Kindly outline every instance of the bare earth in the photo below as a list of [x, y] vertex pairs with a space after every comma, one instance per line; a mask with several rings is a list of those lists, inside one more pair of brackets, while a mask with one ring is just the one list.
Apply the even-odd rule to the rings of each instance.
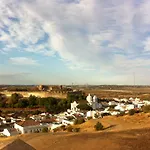
[[[19, 136], [19, 137], [32, 146], [38, 150], [85, 150], [83, 149], [90, 150], [95, 150], [99, 149], [104, 150], [134, 150], [132, 149], [139, 150], [146, 150], [150, 149], [150, 143], [149, 145], [150, 137], [150, 115], [148, 114], [140, 113], [142, 114], [137, 114], [133, 116], [128, 116], [128, 115], [121, 117], [116, 117], [110, 116], [102, 118], [104, 119], [91, 120], [79, 126], [81, 128], [81, 132], [79, 133], [68, 133], [64, 132], [60, 133], [53, 133], [55, 134], [49, 133], [39, 133], [35, 134], [23, 135]], [[105, 130], [97, 132], [96, 131], [95, 132], [93, 127], [97, 121], [98, 121], [102, 122], [105, 128]], [[11, 141], [17, 137], [11, 137], [9, 138], [1, 138], [0, 141], [0, 147]]]

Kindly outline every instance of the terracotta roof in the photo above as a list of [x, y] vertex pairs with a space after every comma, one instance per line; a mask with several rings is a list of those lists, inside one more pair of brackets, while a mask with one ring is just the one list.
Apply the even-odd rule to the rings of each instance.
[[50, 118], [52, 119], [47, 119], [41, 120], [41, 123], [51, 123], [56, 121], [57, 120]]
[[22, 121], [15, 124], [17, 124], [23, 127], [32, 126], [40, 125], [40, 123], [33, 120], [24, 120], [26, 121]]
[[2, 148], [1, 150], [37, 150], [31, 146], [23, 141], [24, 140], [18, 139], [15, 140], [11, 143]]

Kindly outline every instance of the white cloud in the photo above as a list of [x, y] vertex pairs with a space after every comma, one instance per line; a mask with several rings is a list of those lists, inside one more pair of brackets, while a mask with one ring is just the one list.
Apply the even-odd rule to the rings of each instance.
[[21, 57], [13, 57], [9, 59], [10, 61], [10, 63], [17, 65], [37, 65], [38, 64], [37, 61], [32, 59], [33, 58]]

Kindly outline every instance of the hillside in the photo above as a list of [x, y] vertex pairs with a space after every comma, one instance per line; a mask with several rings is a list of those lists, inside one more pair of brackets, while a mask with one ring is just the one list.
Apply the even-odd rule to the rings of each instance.
[[[66, 150], [64, 149], [73, 150], [80, 150], [84, 149], [89, 150], [94, 150], [98, 149], [107, 150], [130, 150], [134, 149], [139, 150], [145, 150], [150, 149], [149, 141], [150, 139], [150, 115], [148, 114], [137, 114], [133, 116], [129, 116], [117, 117], [109, 116], [105, 117], [102, 119], [91, 120], [81, 125], [77, 125], [81, 128], [81, 133], [69, 133], [63, 132], [59, 133], [43, 133], [24, 135], [20, 135], [19, 137], [32, 146], [38, 150]], [[106, 129], [98, 132], [94, 131], [93, 127], [94, 125], [97, 121], [101, 121], [105, 127]], [[11, 137], [9, 138], [1, 138], [0, 141], [0, 146], [5, 144], [9, 141], [11, 141], [17, 137]]]

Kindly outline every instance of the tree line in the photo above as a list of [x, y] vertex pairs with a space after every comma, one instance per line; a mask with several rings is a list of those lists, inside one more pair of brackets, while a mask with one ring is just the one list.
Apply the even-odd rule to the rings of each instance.
[[[17, 93], [13, 93], [9, 98], [1, 94], [0, 97], [0, 108], [39, 108], [44, 107], [47, 112], [53, 113], [57, 113], [65, 111], [70, 108], [71, 103], [74, 101], [80, 102], [81, 101], [85, 100], [85, 94], [83, 93], [78, 93], [72, 94], [74, 93], [69, 93], [66, 99], [59, 99], [51, 97], [43, 98], [38, 97], [31, 95], [27, 98], [25, 98], [21, 95]], [[86, 110], [86, 104], [85, 107], [81, 103], [81, 108], [85, 108]]]

